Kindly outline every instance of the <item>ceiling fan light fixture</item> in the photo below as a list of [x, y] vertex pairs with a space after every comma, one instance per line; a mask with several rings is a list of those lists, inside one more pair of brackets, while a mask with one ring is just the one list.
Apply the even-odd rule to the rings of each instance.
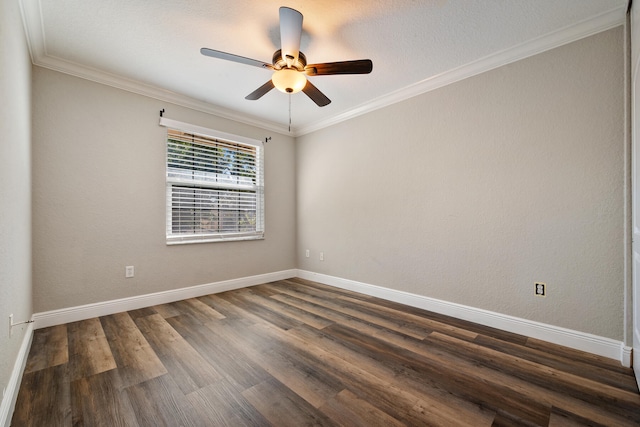
[[281, 92], [291, 94], [299, 92], [304, 88], [307, 82], [306, 76], [301, 72], [294, 69], [284, 69], [275, 71], [272, 77], [272, 81], [275, 87]]
[[254, 101], [259, 99], [274, 88], [286, 94], [292, 94], [302, 91], [320, 108], [330, 104], [331, 100], [309, 81], [306, 76], [357, 74], [367, 74], [371, 72], [373, 67], [372, 61], [368, 59], [343, 61], [308, 65], [305, 55], [299, 50], [302, 33], [302, 15], [299, 11], [286, 7], [280, 7], [280, 29], [281, 49], [276, 50], [273, 55], [271, 64], [245, 57], [202, 47], [200, 51], [203, 55], [274, 71], [271, 79], [245, 97], [245, 99]]

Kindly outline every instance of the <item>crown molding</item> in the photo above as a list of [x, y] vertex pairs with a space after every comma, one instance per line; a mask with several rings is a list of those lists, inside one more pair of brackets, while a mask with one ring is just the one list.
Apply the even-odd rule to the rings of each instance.
[[286, 135], [291, 135], [286, 126], [252, 117], [242, 113], [224, 108], [161, 88], [119, 76], [50, 55], [46, 50], [46, 37], [43, 26], [40, 0], [20, 0], [23, 22], [32, 63], [38, 66], [109, 86], [162, 101], [178, 105], [202, 112]]
[[555, 48], [624, 24], [626, 13], [626, 7], [618, 7], [575, 24], [487, 56], [459, 67], [428, 78], [378, 98], [332, 117], [315, 122], [308, 125], [294, 128], [289, 132], [288, 127], [272, 122], [263, 120], [157, 87], [108, 73], [49, 55], [46, 50], [46, 38], [43, 27], [40, 0], [20, 0], [24, 26], [32, 64], [159, 100], [167, 102], [267, 130], [295, 137], [304, 135], [397, 103], [479, 74]]
[[590, 36], [624, 24], [626, 12], [626, 7], [619, 7], [575, 24], [550, 33], [496, 53], [486, 56], [475, 61], [431, 77], [386, 95], [382, 96], [348, 111], [330, 118], [296, 129], [296, 136], [304, 135], [394, 104], [482, 73], [535, 55]]
[[283, 134], [289, 134], [287, 127], [271, 122], [258, 119], [239, 112], [227, 109], [161, 88], [84, 66], [52, 56], [47, 56], [31, 62], [35, 65], [119, 89], [188, 108], [263, 129]]

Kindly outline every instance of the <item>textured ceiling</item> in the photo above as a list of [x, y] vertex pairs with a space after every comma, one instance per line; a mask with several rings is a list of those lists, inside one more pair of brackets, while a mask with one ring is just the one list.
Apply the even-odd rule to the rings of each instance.
[[268, 62], [280, 43], [278, 12], [280, 6], [293, 7], [304, 15], [301, 48], [310, 63], [327, 62], [369, 58], [374, 62], [373, 73], [366, 75], [316, 76], [309, 79], [333, 101], [321, 109], [302, 93], [291, 95], [292, 134], [300, 134], [405, 98], [488, 69], [621, 24], [624, 19], [627, 0], [292, 0], [286, 1], [256, 0], [22, 0], [26, 30], [34, 63], [39, 65], [282, 132], [288, 132], [290, 96], [273, 90], [257, 101], [246, 101], [244, 97], [271, 78], [267, 70], [203, 56], [198, 49], [206, 47]]

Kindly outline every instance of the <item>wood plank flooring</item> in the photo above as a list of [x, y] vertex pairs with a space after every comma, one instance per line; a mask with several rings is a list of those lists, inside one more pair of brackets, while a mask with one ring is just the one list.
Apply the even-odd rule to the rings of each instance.
[[390, 426], [640, 426], [640, 397], [632, 372], [615, 361], [387, 301], [298, 279], [292, 279], [36, 330], [11, 426]]

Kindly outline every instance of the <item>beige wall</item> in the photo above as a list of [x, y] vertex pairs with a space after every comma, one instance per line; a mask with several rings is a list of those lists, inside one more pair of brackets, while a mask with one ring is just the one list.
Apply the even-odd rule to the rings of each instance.
[[10, 338], [7, 324], [9, 315], [13, 313], [16, 321], [23, 321], [31, 318], [32, 313], [31, 302], [32, 293], [31, 284], [31, 167], [30, 163], [31, 149], [31, 123], [30, 119], [31, 101], [30, 83], [31, 65], [17, 0], [0, 1], [0, 131], [2, 135], [0, 139], [0, 325], [0, 388], [6, 389], [26, 328], [22, 326], [13, 328], [13, 334]]
[[[42, 68], [34, 67], [33, 89], [34, 93], [33, 140], [34, 310], [39, 312], [145, 294], [295, 268], [295, 155], [293, 138], [276, 134]], [[261, 140], [272, 135], [272, 141], [265, 146], [265, 240], [257, 241], [166, 246], [165, 241], [165, 147], [166, 129], [157, 125], [161, 108], [166, 110], [165, 117]], [[124, 273], [126, 265], [135, 266], [135, 278], [125, 280]]]
[[[624, 241], [624, 138], [623, 31], [620, 27], [477, 76], [302, 137], [297, 142], [298, 268], [449, 301], [619, 340], [623, 339]], [[533, 296], [534, 281], [547, 282], [548, 298]], [[311, 249], [311, 258], [304, 257], [304, 249]], [[320, 262], [318, 252], [324, 250], [325, 260]]]

